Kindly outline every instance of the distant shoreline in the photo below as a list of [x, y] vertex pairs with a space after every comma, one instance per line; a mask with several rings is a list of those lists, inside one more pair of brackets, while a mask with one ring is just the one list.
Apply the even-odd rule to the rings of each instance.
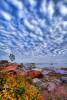
[[36, 67], [42, 67], [40, 68], [44, 67], [42, 68], [46, 67], [59, 68], [67, 68], [67, 64], [65, 63], [61, 64], [63, 63], [60, 64], [60, 63], [49, 64], [51, 63], [43, 63], [39, 64], [36, 64]]

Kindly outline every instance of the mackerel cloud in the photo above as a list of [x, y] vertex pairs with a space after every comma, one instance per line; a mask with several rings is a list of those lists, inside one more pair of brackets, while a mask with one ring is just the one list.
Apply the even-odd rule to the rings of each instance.
[[0, 51], [7, 53], [12, 53], [19, 54], [19, 53], [25, 56], [30, 56], [28, 55], [37, 56], [54, 55], [60, 55], [67, 54], [67, 0], [2, 0], [0, 4]]

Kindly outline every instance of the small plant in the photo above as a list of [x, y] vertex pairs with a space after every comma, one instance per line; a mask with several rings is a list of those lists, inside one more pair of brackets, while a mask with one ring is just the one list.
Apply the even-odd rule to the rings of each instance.
[[17, 66], [22, 69], [25, 67], [23, 63], [22, 62], [21, 64]]
[[25, 100], [25, 97], [24, 96], [20, 97], [23, 99], [20, 100]]
[[11, 89], [12, 88], [7, 88], [7, 92], [10, 93]]
[[30, 77], [26, 77], [26, 81], [31, 84], [32, 84], [32, 78]]
[[30, 63], [30, 67], [29, 65], [30, 70], [33, 68], [35, 68], [35, 63]]
[[25, 87], [21, 86], [19, 86], [15, 88], [14, 91], [15, 95], [20, 95], [25, 93]]
[[1, 78], [0, 81], [0, 82], [2, 86], [3, 88], [6, 82], [6, 79], [5, 78]]
[[32, 96], [31, 95], [30, 100], [35, 100], [35, 98], [36, 97]]

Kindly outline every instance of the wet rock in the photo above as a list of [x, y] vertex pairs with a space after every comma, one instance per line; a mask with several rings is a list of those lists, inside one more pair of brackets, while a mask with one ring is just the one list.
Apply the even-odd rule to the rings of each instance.
[[67, 83], [67, 77], [61, 77], [60, 79], [62, 82], [63, 83]]
[[32, 77], [33, 78], [39, 78], [43, 77], [43, 75], [40, 71], [34, 70], [29, 70], [28, 72], [28, 76]]
[[46, 89], [47, 88], [47, 84], [43, 82], [39, 79], [38, 78], [34, 78], [32, 81], [32, 83], [36, 86], [41, 90]]

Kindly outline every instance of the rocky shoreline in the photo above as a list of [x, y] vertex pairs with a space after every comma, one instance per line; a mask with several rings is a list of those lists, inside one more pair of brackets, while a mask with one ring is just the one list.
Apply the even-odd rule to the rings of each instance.
[[[11, 63], [5, 60], [2, 61], [0, 61], [0, 70], [1, 74], [3, 72], [7, 72], [12, 74], [15, 75], [17, 74], [20, 75], [25, 78], [26, 77], [32, 78], [31, 79], [31, 84], [37, 88], [38, 88], [40, 92], [43, 96], [43, 98], [39, 100], [67, 100], [67, 68], [53, 69], [46, 68], [42, 69], [43, 68], [37, 68], [33, 66], [33, 67], [26, 68], [23, 64]], [[35, 98], [34, 100], [36, 100]]]

